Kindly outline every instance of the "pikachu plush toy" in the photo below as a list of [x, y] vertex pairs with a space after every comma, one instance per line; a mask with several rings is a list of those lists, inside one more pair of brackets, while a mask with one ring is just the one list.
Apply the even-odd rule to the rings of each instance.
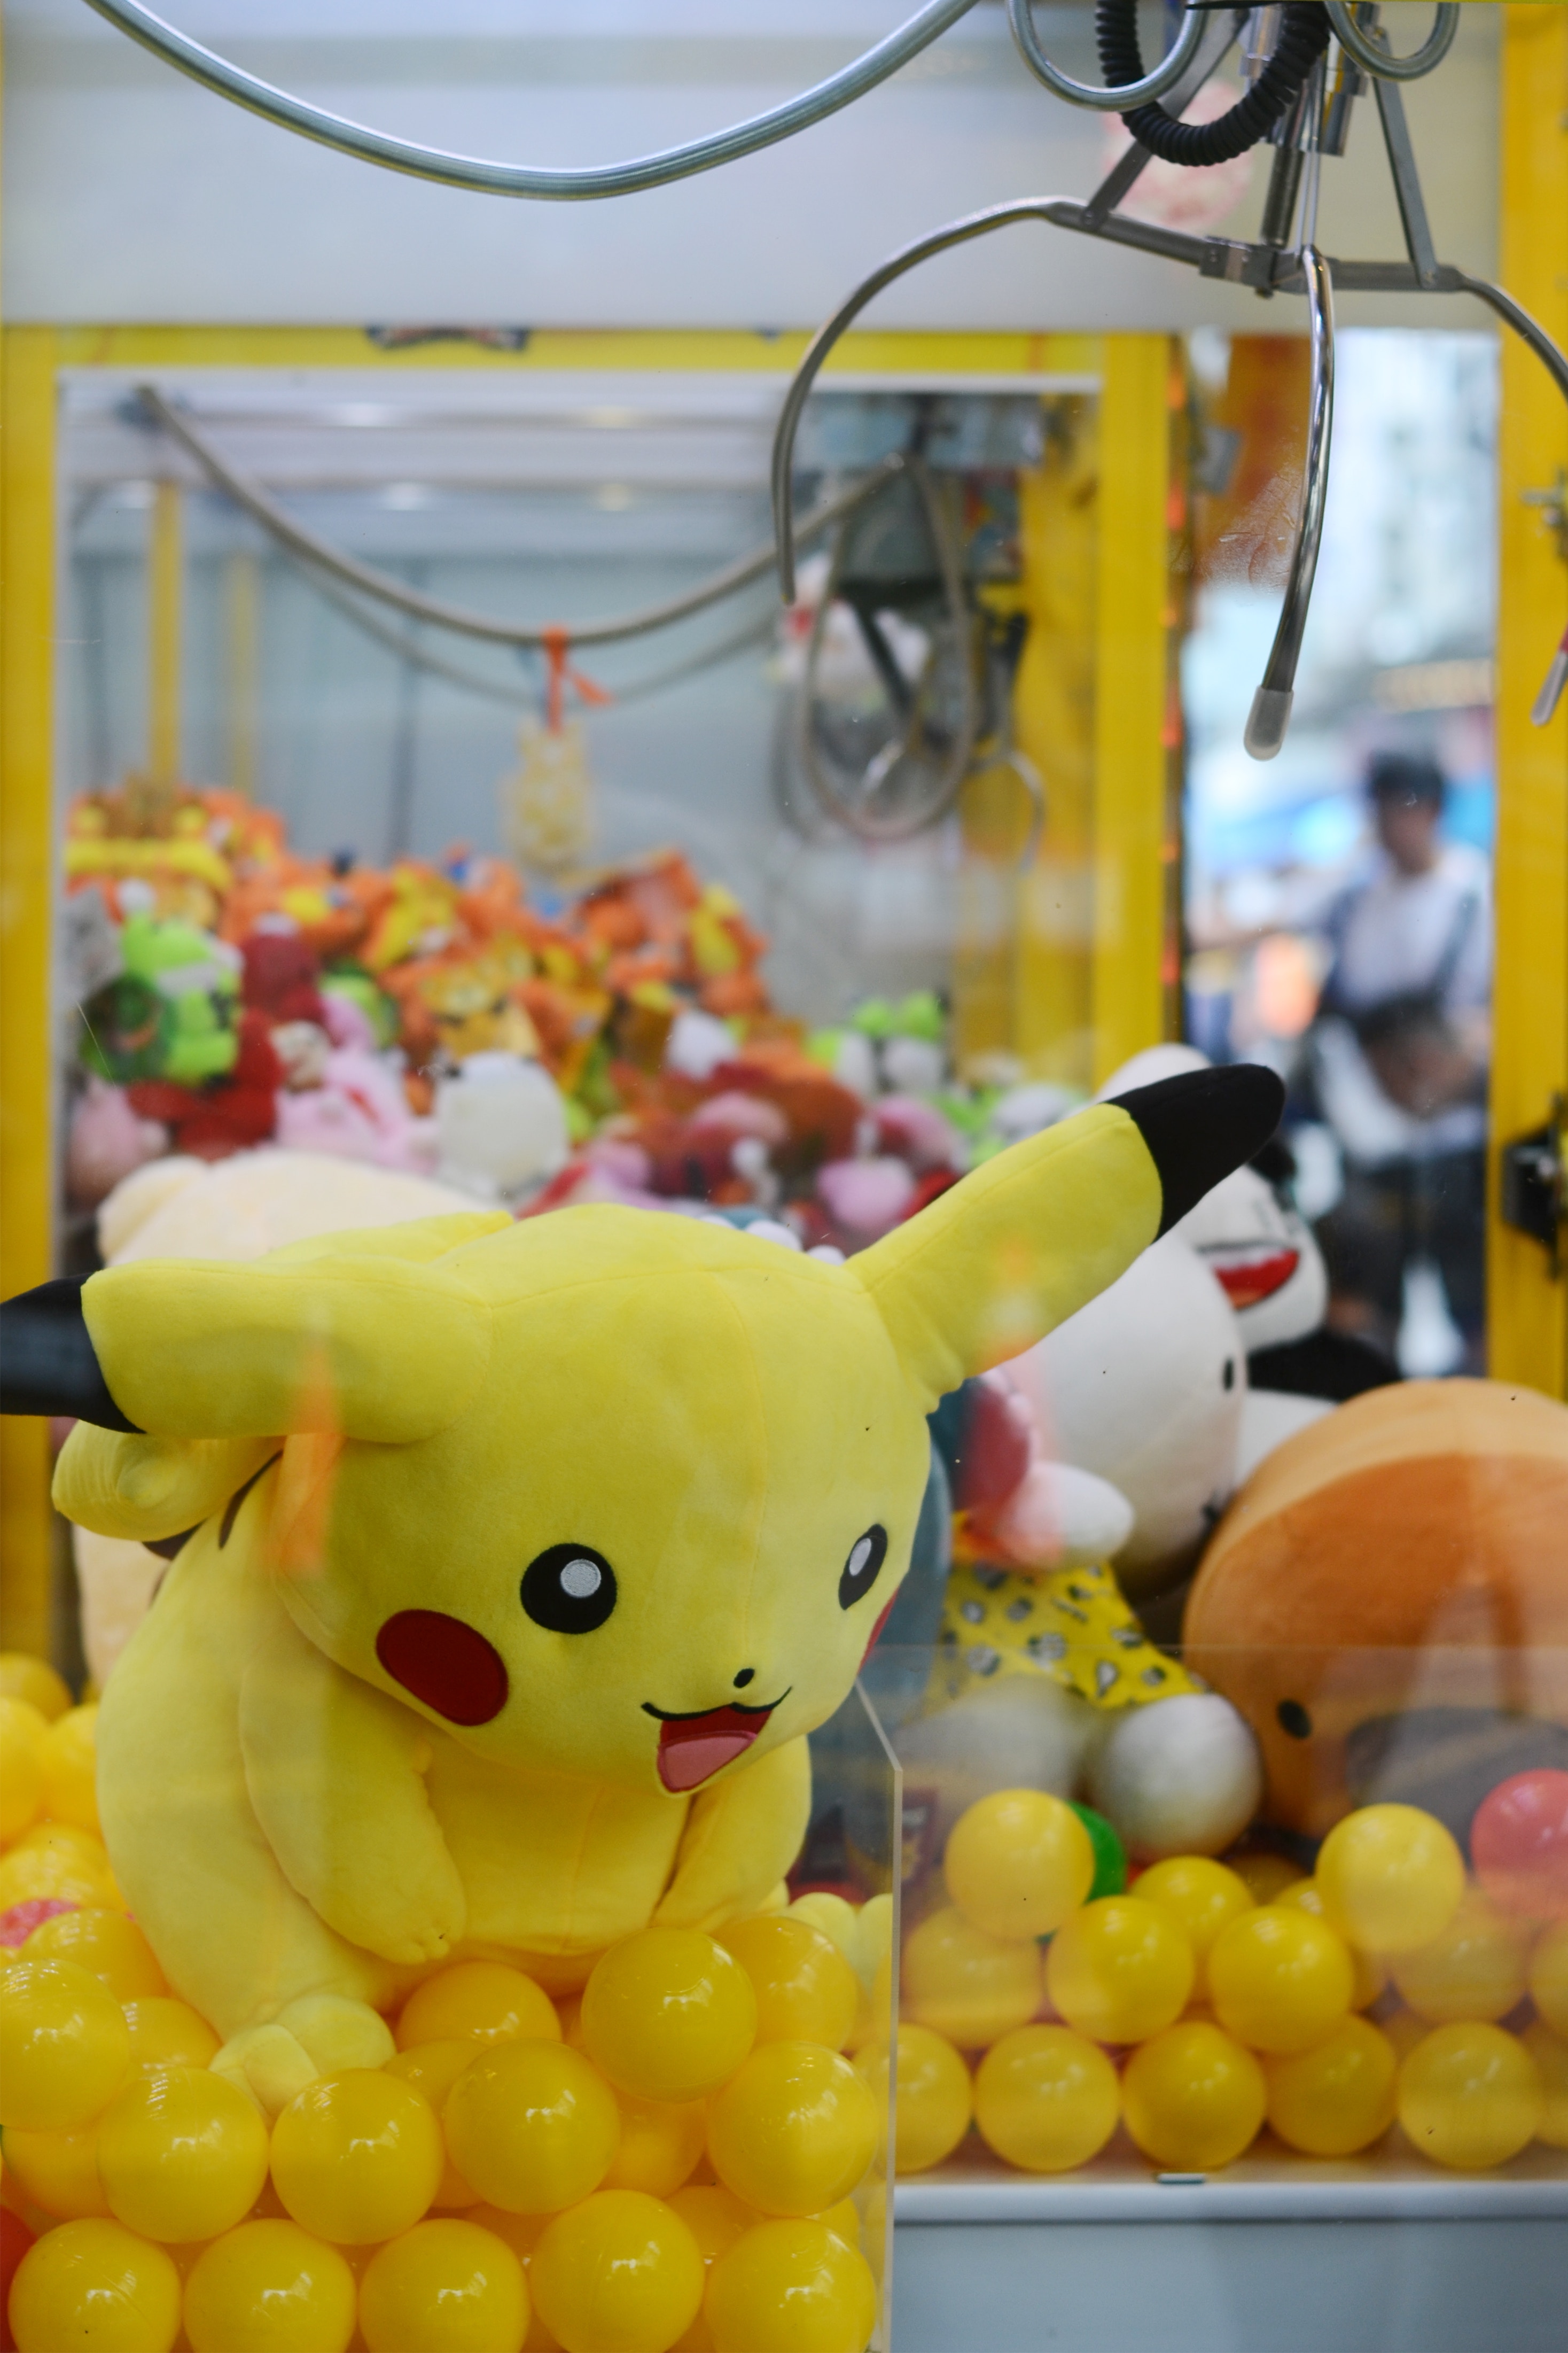
[[43, 1286], [6, 1304], [0, 1331], [5, 1410], [77, 1415], [55, 1479], [58, 1509], [86, 1527], [159, 1546], [173, 1565], [103, 1695], [99, 1731], [100, 1809], [115, 1873], [171, 1984], [227, 2038], [217, 2063], [275, 2109], [316, 2074], [387, 2056], [386, 2012], [420, 1977], [452, 1957], [508, 1958], [559, 1985], [581, 1982], [598, 1950], [651, 1921], [711, 1928], [761, 1903], [794, 1861], [808, 1818], [808, 1735], [841, 1704], [904, 1576], [928, 1471], [927, 1412], [963, 1379], [1023, 1350], [1100, 1290], [1274, 1129], [1281, 1092], [1270, 1072], [1244, 1067], [1182, 1075], [1089, 1110], [998, 1155], [873, 1248], [836, 1267], [704, 1221], [613, 1206], [576, 1208], [518, 1224], [500, 1213], [461, 1214], [291, 1245], [249, 1264], [152, 1259]]

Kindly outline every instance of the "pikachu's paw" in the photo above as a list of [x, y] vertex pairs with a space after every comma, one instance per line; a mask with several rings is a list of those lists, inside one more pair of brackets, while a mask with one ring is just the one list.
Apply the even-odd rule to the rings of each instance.
[[269, 2116], [276, 2116], [301, 2089], [321, 2077], [351, 2069], [381, 2067], [395, 2050], [392, 2033], [379, 2014], [363, 2002], [330, 1993], [303, 1996], [285, 2007], [276, 2021], [244, 2029], [226, 2043], [213, 2060], [213, 2069], [246, 2091]]

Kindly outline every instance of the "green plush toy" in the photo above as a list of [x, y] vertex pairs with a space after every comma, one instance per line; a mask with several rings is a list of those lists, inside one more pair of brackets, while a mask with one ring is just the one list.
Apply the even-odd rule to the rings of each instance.
[[5, 1310], [5, 1408], [82, 1414], [58, 1461], [57, 1504], [84, 1526], [174, 1550], [165, 1585], [105, 1689], [99, 1728], [100, 1810], [114, 1871], [172, 1985], [228, 2038], [217, 2063], [275, 2108], [317, 2073], [385, 2057], [384, 2010], [443, 1960], [488, 1956], [561, 1975], [649, 1920], [710, 1928], [760, 1904], [795, 1859], [808, 1815], [808, 1735], [841, 1704], [905, 1572], [927, 1473], [926, 1413], [964, 1377], [1018, 1353], [1089, 1299], [1272, 1129], [1281, 1092], [1269, 1073], [1200, 1071], [1089, 1110], [1005, 1152], [847, 1265], [829, 1266], [717, 1224], [611, 1206], [574, 1208], [521, 1223], [479, 1212], [293, 1245], [251, 1264], [145, 1260], [26, 1294]]

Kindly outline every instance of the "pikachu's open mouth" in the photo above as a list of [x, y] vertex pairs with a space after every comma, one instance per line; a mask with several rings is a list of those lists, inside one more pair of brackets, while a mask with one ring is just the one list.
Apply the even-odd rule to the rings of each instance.
[[673, 1714], [644, 1702], [644, 1711], [660, 1723], [658, 1765], [662, 1784], [672, 1793], [684, 1793], [696, 1788], [743, 1754], [762, 1733], [775, 1708], [788, 1694], [788, 1688], [775, 1702], [752, 1707], [732, 1704], [696, 1714]]

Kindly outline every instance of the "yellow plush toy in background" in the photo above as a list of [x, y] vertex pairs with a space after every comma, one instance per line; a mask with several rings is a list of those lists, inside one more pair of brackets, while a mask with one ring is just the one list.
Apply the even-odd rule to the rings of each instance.
[[380, 2063], [392, 2047], [381, 2013], [441, 1961], [466, 1957], [516, 1960], [558, 1988], [582, 1982], [595, 1954], [650, 1921], [710, 1928], [759, 1905], [795, 1858], [810, 1804], [806, 1736], [840, 1704], [905, 1571], [929, 1466], [924, 1415], [963, 1378], [1019, 1352], [1097, 1293], [1273, 1129], [1281, 1092], [1269, 1072], [1237, 1068], [1183, 1076], [1079, 1114], [997, 1156], [872, 1249], [837, 1268], [706, 1221], [599, 1206], [514, 1224], [503, 1213], [464, 1214], [296, 1243], [249, 1264], [147, 1260], [29, 1293], [4, 1311], [5, 1409], [79, 1415], [56, 1474], [58, 1508], [99, 1532], [177, 1547], [166, 1582], [107, 1687], [99, 1726], [100, 1805], [114, 1872], [172, 1986], [228, 2038], [217, 2062], [275, 2109], [319, 2073]]

